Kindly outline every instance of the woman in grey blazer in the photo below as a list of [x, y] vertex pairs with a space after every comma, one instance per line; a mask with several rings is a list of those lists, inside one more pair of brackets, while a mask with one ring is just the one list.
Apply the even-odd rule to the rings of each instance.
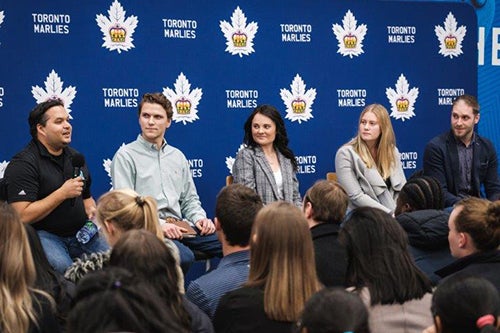
[[264, 204], [280, 200], [290, 202], [301, 208], [302, 202], [299, 190], [299, 184], [296, 176], [297, 164], [294, 154], [288, 146], [288, 139], [284, 121], [274, 106], [266, 105], [257, 106], [244, 124], [244, 143], [246, 147], [239, 151], [234, 163], [232, 171], [234, 182], [243, 184], [255, 190], [261, 197]]
[[360, 116], [357, 136], [337, 150], [335, 161], [335, 165], [338, 181], [344, 188], [350, 197], [350, 209], [364, 206], [375, 207], [392, 214], [396, 206], [396, 199], [406, 180], [401, 164], [399, 152], [396, 147], [394, 131], [386, 108], [379, 104], [371, 104], [364, 109]]

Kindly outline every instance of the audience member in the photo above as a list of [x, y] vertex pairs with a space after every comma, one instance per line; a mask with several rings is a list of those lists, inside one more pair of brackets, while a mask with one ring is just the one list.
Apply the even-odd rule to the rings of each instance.
[[424, 333], [499, 333], [500, 299], [497, 289], [488, 280], [478, 277], [473, 277], [455, 276], [447, 279], [435, 290], [433, 297], [431, 310], [434, 317], [434, 325], [425, 330]]
[[293, 151], [288, 146], [289, 141], [283, 119], [275, 107], [268, 105], [259, 105], [248, 117], [244, 125], [244, 143], [246, 147], [239, 151], [233, 166], [232, 172], [235, 183], [241, 183], [255, 190], [261, 197], [264, 204], [280, 200], [292, 203], [300, 207], [302, 203], [299, 191], [299, 184], [296, 176], [297, 164]]
[[284, 332], [289, 333], [302, 311], [306, 301], [321, 288], [316, 275], [315, 266], [310, 264], [314, 261], [314, 251], [312, 241], [308, 231], [307, 223], [301, 211], [291, 203], [281, 202], [273, 202], [260, 210], [255, 220], [250, 239], [251, 254], [249, 278], [247, 283], [241, 288], [231, 291], [221, 298], [214, 317], [214, 325], [216, 332]]
[[339, 239], [345, 245], [348, 256], [347, 283], [351, 290], [360, 295], [368, 309], [370, 329], [372, 333], [420, 333], [425, 328], [432, 324], [432, 317], [428, 310], [431, 304], [432, 291], [431, 282], [416, 266], [409, 252], [407, 235], [397, 221], [388, 214], [379, 209], [371, 207], [363, 207], [353, 210], [340, 232]]
[[167, 130], [171, 125], [173, 114], [172, 106], [169, 100], [161, 93], [148, 93], [143, 96], [138, 109], [139, 123], [141, 131], [136, 140], [122, 147], [116, 152], [111, 165], [112, 184], [115, 189], [129, 188], [134, 190], [143, 196], [150, 195], [157, 201], [159, 217], [164, 220], [171, 218], [178, 219], [185, 219], [199, 232], [196, 237], [183, 237], [183, 233], [187, 231], [173, 223], [164, 223], [162, 227], [166, 237], [174, 240], [175, 244], [179, 247], [182, 267], [185, 274], [194, 260], [193, 250], [201, 251], [211, 255], [222, 256], [221, 246], [215, 234], [215, 227], [212, 221], [206, 217], [206, 213], [202, 208], [191, 173], [188, 160], [180, 150], [169, 145], [164, 137]]
[[232, 184], [224, 188], [218, 193], [215, 212], [215, 223], [217, 234], [222, 246], [224, 256], [220, 261], [216, 269], [191, 282], [187, 290], [186, 296], [212, 319], [218, 304], [219, 300], [224, 294], [241, 286], [248, 278], [250, 258], [249, 239], [254, 219], [258, 212], [263, 206], [260, 196], [253, 190], [241, 184]]
[[500, 201], [491, 202], [487, 200], [473, 197], [459, 201], [455, 206], [449, 218], [449, 242], [451, 253], [457, 260], [449, 265], [437, 271], [436, 274], [442, 277], [446, 277], [453, 274], [469, 274], [484, 277], [494, 284], [499, 291], [500, 289]]
[[308, 223], [312, 237], [315, 253], [316, 270], [321, 283], [326, 286], [344, 286], [347, 263], [345, 250], [343, 246], [338, 243], [338, 236], [341, 222], [343, 221], [348, 205], [348, 197], [345, 191], [338, 183], [326, 180], [322, 180], [315, 183], [306, 193], [304, 197], [303, 211]]
[[57, 308], [56, 315], [61, 328], [65, 327], [66, 319], [75, 291], [75, 284], [65, 279], [59, 272], [55, 271], [48, 261], [36, 231], [31, 225], [25, 223], [26, 232], [34, 263], [36, 273], [35, 288], [45, 291], [54, 299]]
[[368, 322], [368, 313], [366, 308], [359, 296], [348, 292], [346, 290], [338, 288], [325, 288], [312, 296], [307, 302], [301, 317], [298, 322], [298, 326], [297, 333], [345, 333], [349, 332], [362, 333], [370, 333]]
[[159, 240], [155, 235], [146, 230], [132, 230], [125, 233], [118, 241], [113, 248], [110, 259], [110, 266], [115, 266], [127, 269], [136, 276], [144, 280], [154, 288], [163, 301], [165, 306], [169, 308], [184, 328], [191, 329], [191, 332], [208, 333], [213, 332], [213, 327], [208, 316], [181, 294], [178, 288], [177, 264], [174, 257], [163, 241]]
[[[468, 95], [463, 95], [456, 98], [452, 104], [451, 121], [451, 130], [432, 139], [427, 145], [425, 149], [423, 163], [424, 174], [438, 179], [443, 188], [445, 200], [445, 207], [450, 207], [463, 198], [471, 196], [488, 198], [490, 200], [500, 199], [500, 180], [498, 174], [498, 164], [496, 151], [492, 142], [473, 131], [480, 118], [479, 105], [475, 97]], [[485, 194], [481, 194], [481, 187], [484, 187]]]
[[[8, 200], [19, 214], [23, 223], [30, 223], [37, 231], [49, 262], [56, 270], [62, 274], [75, 258], [79, 257], [83, 254], [106, 250], [108, 246], [102, 237], [98, 234], [85, 244], [80, 243], [75, 237], [77, 232], [89, 219], [93, 219], [95, 212], [95, 202], [90, 193], [91, 178], [82, 155], [68, 145], [71, 141], [72, 127], [69, 121], [70, 117], [61, 100], [53, 99], [39, 104], [30, 112], [28, 120], [32, 140], [22, 151], [15, 155], [6, 168], [5, 177], [8, 183]], [[79, 174], [74, 173], [79, 170]]]
[[[158, 221], [157, 208], [156, 201], [151, 196], [140, 196], [134, 191], [130, 189], [123, 189], [119, 190], [113, 190], [106, 193], [99, 198], [97, 206], [97, 221], [102, 227], [103, 233], [112, 247], [125, 231], [139, 229], [145, 229], [156, 235], [159, 239], [163, 240], [174, 256], [179, 260], [177, 247], [169, 239], [165, 239]], [[65, 276], [67, 279], [76, 283], [84, 275], [90, 271], [102, 269], [109, 261], [110, 251], [93, 253], [81, 260], [77, 259], [73, 265], [66, 271]], [[182, 272], [178, 266], [179, 284], [180, 291], [184, 291], [183, 282], [184, 284]]]
[[448, 240], [448, 224], [449, 212], [443, 210], [443, 194], [440, 184], [435, 178], [426, 176], [412, 177], [408, 181], [403, 187], [398, 197], [395, 213], [396, 218], [408, 235], [410, 247], [409, 248], [417, 266], [431, 279], [432, 283], [435, 284], [441, 279], [434, 272], [438, 269], [452, 262], [453, 258], [450, 252]]
[[381, 209], [388, 213], [393, 213], [396, 206], [396, 200], [399, 192], [406, 181], [402, 167], [390, 118], [386, 108], [379, 104], [371, 104], [364, 109], [359, 117], [358, 134], [353, 139], [341, 147], [337, 152], [335, 158], [335, 165], [338, 181], [345, 189], [350, 199], [350, 208], [369, 206]]
[[74, 304], [69, 314], [68, 319], [67, 331], [73, 333], [97, 333], [120, 332], [149, 333], [153, 332], [176, 333], [186, 333], [190, 331], [183, 327], [177, 318], [159, 297], [157, 291], [143, 281], [139, 280], [126, 270], [116, 267], [109, 267], [103, 270], [93, 272], [85, 276], [78, 284]]
[[55, 315], [54, 302], [49, 294], [41, 290], [35, 288], [36, 270], [25, 229], [16, 210], [5, 202], [0, 202], [0, 322], [0, 332], [7, 333], [56, 333], [61, 331]]

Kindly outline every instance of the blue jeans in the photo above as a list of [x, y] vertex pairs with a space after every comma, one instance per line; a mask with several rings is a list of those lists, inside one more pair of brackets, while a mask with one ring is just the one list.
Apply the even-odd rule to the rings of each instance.
[[61, 237], [43, 230], [38, 230], [37, 232], [43, 248], [49, 262], [54, 269], [63, 275], [65, 271], [73, 262], [73, 258], [81, 257], [84, 254], [90, 254], [96, 252], [102, 252], [108, 250], [109, 246], [103, 236], [99, 233], [92, 238], [87, 244], [80, 244], [74, 236], [68, 237]]
[[198, 236], [191, 238], [184, 238], [181, 240], [173, 240], [179, 250], [180, 255], [181, 267], [185, 275], [189, 269], [189, 268], [195, 259], [194, 254], [192, 250], [203, 252], [217, 257], [222, 257], [222, 249], [221, 244], [218, 239], [216, 233], [211, 234], [202, 236], [198, 234]]

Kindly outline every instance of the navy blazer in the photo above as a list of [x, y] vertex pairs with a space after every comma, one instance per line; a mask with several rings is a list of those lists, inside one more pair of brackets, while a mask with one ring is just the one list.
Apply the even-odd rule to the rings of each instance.
[[[274, 177], [271, 166], [270, 166], [261, 147], [259, 146], [253, 148], [247, 147], [239, 151], [233, 165], [232, 172], [234, 183], [240, 183], [255, 190], [261, 197], [264, 204], [280, 200], [279, 190]], [[280, 166], [283, 182], [283, 196], [282, 200], [292, 203], [299, 207], [303, 206], [299, 190], [299, 184], [291, 161], [278, 151], [276, 151]]]
[[[458, 196], [457, 181], [460, 179], [458, 151], [455, 138], [451, 130], [432, 139], [427, 145], [425, 149], [423, 163], [424, 175], [431, 176], [437, 178], [442, 185], [446, 207], [452, 206], [462, 198]], [[472, 171], [471, 180], [472, 195], [478, 197], [485, 197], [491, 200], [496, 200], [500, 198], [500, 182], [498, 174], [498, 166], [497, 155], [493, 143], [487, 139], [475, 133]], [[485, 195], [481, 194], [481, 185], [484, 185]]]

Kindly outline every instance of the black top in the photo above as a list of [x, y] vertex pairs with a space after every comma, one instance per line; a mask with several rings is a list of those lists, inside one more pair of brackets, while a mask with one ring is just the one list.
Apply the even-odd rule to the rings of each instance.
[[496, 286], [496, 287], [500, 292], [500, 250], [492, 250], [494, 251], [478, 252], [468, 256], [460, 258], [451, 264], [437, 271], [436, 274], [442, 277], [447, 277], [456, 274], [472, 275], [482, 277], [488, 280]]
[[[65, 181], [73, 177], [73, 167], [70, 157], [78, 152], [70, 147], [64, 148], [62, 156], [58, 157], [52, 156], [42, 144], [37, 141], [32, 140], [22, 151], [15, 155], [7, 167], [5, 173], [8, 189], [8, 203], [24, 201], [33, 202], [43, 199], [62, 186]], [[82, 194], [74, 200], [68, 199], [63, 202], [44, 218], [31, 225], [38, 230], [43, 230], [62, 237], [74, 236], [76, 232], [80, 229], [87, 219], [82, 199], [91, 197], [90, 191], [91, 179], [87, 167], [83, 166], [82, 171], [85, 178], [85, 185]]]
[[184, 307], [189, 314], [191, 318], [191, 328], [193, 333], [213, 333], [214, 331], [212, 323], [209, 318], [207, 314], [206, 314], [184, 296], [183, 297], [183, 303]]
[[322, 223], [315, 226], [310, 229], [312, 237], [315, 253], [315, 258], [317, 274], [319, 279], [322, 284], [328, 287], [335, 286], [345, 286], [345, 280], [347, 265], [346, 253], [345, 249], [338, 241], [338, 236], [340, 228], [338, 225], [330, 223]]
[[31, 323], [29, 328], [28, 333], [58, 333], [62, 331], [57, 320], [54, 312], [48, 299], [44, 296], [38, 293], [33, 293], [33, 306], [36, 314], [37, 320], [37, 326]]
[[249, 287], [242, 287], [226, 294], [220, 299], [219, 304], [215, 313], [213, 322], [216, 333], [228, 333], [232, 332], [245, 333], [290, 333], [293, 326], [291, 322], [285, 322], [272, 320], [268, 318], [264, 311], [264, 293], [262, 289]]

